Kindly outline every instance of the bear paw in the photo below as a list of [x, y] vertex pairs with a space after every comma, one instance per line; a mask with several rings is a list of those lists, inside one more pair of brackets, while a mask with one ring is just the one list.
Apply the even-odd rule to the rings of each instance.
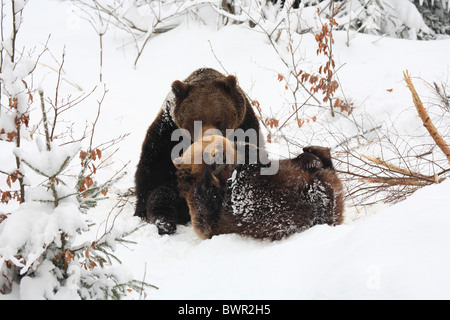
[[314, 146], [309, 146], [302, 149], [306, 153], [310, 153], [318, 157], [321, 162], [324, 169], [333, 169], [334, 167], [332, 163], [331, 154], [331, 149], [326, 147]]
[[307, 171], [314, 172], [318, 170], [323, 168], [323, 164], [319, 157], [318, 157], [312, 153], [306, 152], [297, 157], [299, 163], [302, 169]]
[[173, 221], [169, 221], [165, 219], [160, 219], [162, 218], [155, 220], [155, 224], [157, 227], [159, 236], [160, 235], [170, 235], [175, 233], [176, 231], [176, 223]]

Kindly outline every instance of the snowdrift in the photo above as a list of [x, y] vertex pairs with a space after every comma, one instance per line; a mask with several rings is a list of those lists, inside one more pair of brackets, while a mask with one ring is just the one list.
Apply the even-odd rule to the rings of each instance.
[[148, 298], [155, 299], [450, 299], [450, 293], [450, 216], [449, 212], [450, 202], [450, 180], [441, 184], [421, 189], [407, 200], [378, 212], [360, 221], [335, 227], [320, 225], [284, 240], [272, 242], [258, 241], [233, 235], [220, 235], [200, 242], [189, 226], [182, 228], [173, 236], [158, 236], [155, 226], [148, 226], [141, 230], [135, 239], [140, 245], [130, 250], [121, 250], [120, 254], [133, 269], [137, 278], [144, 277], [143, 269], [146, 265], [146, 278], [161, 289], [148, 292]]

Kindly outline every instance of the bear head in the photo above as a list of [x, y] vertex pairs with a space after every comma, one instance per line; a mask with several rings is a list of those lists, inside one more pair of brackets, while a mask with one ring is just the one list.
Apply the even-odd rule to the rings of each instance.
[[[208, 129], [218, 129], [224, 137], [226, 134], [226, 129], [237, 129], [244, 120], [246, 112], [246, 99], [242, 91], [238, 86], [236, 77], [231, 75], [229, 76], [209, 81], [188, 82], [176, 81], [172, 83], [172, 90], [175, 96], [174, 120], [178, 127], [184, 129], [188, 130], [193, 141], [199, 140]], [[201, 132], [194, 132], [194, 122], [202, 120], [202, 128]]]
[[181, 194], [185, 196], [192, 186], [200, 181], [205, 171], [205, 168], [210, 165], [212, 170], [212, 182], [218, 187], [222, 187], [228, 179], [232, 171], [237, 160], [237, 152], [234, 143], [221, 135], [207, 135], [195, 142], [183, 153], [181, 157], [174, 159], [173, 162], [177, 170], [178, 183]]

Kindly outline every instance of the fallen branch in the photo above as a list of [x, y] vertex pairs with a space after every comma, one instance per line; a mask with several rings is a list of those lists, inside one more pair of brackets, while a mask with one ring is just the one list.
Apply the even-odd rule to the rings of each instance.
[[404, 79], [407, 84], [408, 88], [411, 92], [414, 104], [423, 123], [423, 124], [437, 145], [442, 151], [446, 156], [450, 165], [450, 148], [446, 142], [443, 139], [432, 122], [418, 95], [412, 82], [409, 74], [407, 70], [403, 72], [404, 76]]
[[423, 180], [431, 181], [431, 182], [435, 181], [435, 177], [430, 177], [405, 169], [396, 166], [388, 163], [384, 161], [379, 158], [376, 158], [370, 157], [362, 154], [360, 155], [370, 161], [380, 165], [394, 172], [408, 176]]
[[368, 177], [366, 178], [362, 178], [359, 180], [360, 182], [371, 183], [385, 184], [391, 186], [419, 186], [421, 187], [426, 186], [430, 184], [429, 182], [413, 178], [401, 178], [379, 177]]

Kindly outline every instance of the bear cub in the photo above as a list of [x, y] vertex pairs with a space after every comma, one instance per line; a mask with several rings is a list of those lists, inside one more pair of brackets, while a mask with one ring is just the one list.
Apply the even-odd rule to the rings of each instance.
[[[271, 175], [260, 175], [262, 164], [235, 164], [225, 163], [237, 159], [235, 144], [220, 136], [206, 138], [193, 144], [180, 158], [175, 160], [179, 187], [189, 206], [193, 228], [200, 238], [207, 239], [219, 234], [234, 233], [259, 239], [278, 240], [318, 224], [339, 225], [343, 220], [344, 202], [342, 185], [334, 170], [331, 158], [330, 149], [321, 147], [311, 146], [303, 149], [304, 153], [293, 159], [280, 160], [278, 173]], [[206, 161], [198, 163], [190, 160], [200, 152]], [[214, 163], [214, 158], [222, 152], [226, 162]]]

